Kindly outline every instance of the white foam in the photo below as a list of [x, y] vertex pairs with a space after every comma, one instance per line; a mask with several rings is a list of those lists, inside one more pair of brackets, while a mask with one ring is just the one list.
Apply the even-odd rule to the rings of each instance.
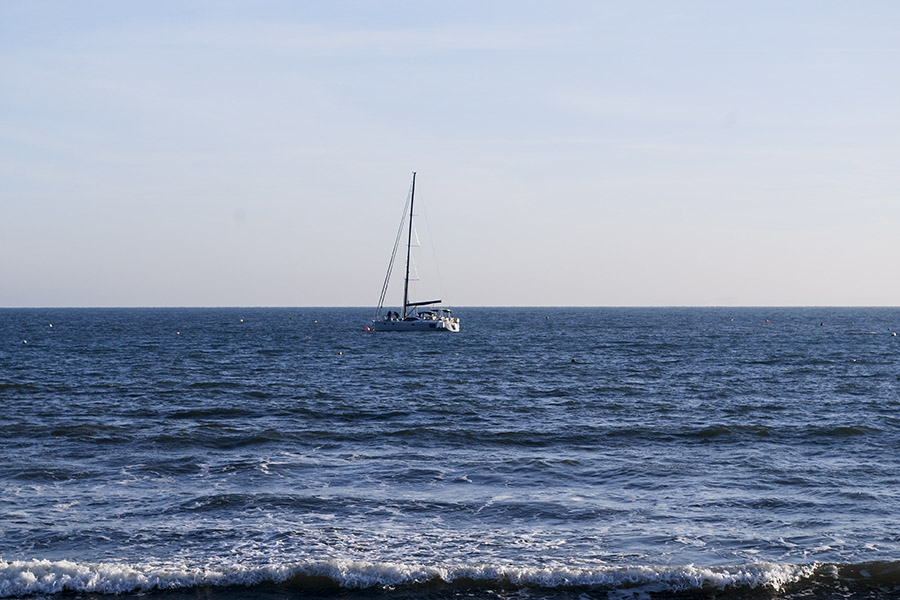
[[575, 586], [613, 588], [651, 586], [655, 589], [682, 590], [735, 587], [769, 587], [777, 590], [790, 583], [812, 575], [816, 565], [783, 565], [763, 563], [732, 568], [720, 567], [656, 567], [644, 566], [587, 568], [553, 567], [544, 568], [503, 565], [433, 565], [332, 560], [250, 566], [236, 565], [211, 567], [171, 563], [163, 564], [87, 563], [47, 560], [0, 561], [0, 598], [39, 594], [55, 594], [67, 591], [117, 594], [155, 589], [172, 589], [202, 586], [251, 585], [266, 582], [279, 583], [298, 576], [323, 576], [346, 588], [362, 588], [420, 584], [435, 581], [473, 580], [489, 585], [494, 583], [555, 588]]

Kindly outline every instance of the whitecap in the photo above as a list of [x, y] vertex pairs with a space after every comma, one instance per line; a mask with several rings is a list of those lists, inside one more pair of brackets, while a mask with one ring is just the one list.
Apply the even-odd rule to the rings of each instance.
[[767, 587], [777, 590], [812, 574], [816, 566], [762, 563], [737, 567], [660, 567], [646, 566], [579, 568], [565, 566], [541, 567], [506, 565], [431, 565], [411, 563], [354, 561], [337, 559], [305, 562], [290, 562], [256, 566], [232, 565], [215, 567], [174, 563], [168, 564], [85, 563], [46, 560], [6, 561], [0, 560], [0, 597], [79, 592], [118, 594], [155, 589], [175, 589], [202, 586], [253, 585], [265, 582], [280, 583], [292, 578], [306, 576], [326, 577], [343, 588], [365, 588], [420, 584], [439, 581], [450, 583], [462, 580], [475, 581], [487, 585], [536, 586], [550, 588], [573, 587], [598, 587], [614, 590], [620, 588], [676, 591], [736, 587]]

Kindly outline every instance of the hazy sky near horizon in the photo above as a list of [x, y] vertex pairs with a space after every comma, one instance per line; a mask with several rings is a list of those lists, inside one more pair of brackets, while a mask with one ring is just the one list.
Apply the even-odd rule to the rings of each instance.
[[[418, 172], [417, 193], [438, 258], [443, 299], [454, 305], [895, 305], [900, 299], [900, 2], [760, 1], [531, 2], [519, 0], [444, 2], [191, 2], [45, 1], [0, 2], [0, 306], [364, 306], [376, 303], [413, 170]], [[396, 284], [388, 303], [400, 301]]]

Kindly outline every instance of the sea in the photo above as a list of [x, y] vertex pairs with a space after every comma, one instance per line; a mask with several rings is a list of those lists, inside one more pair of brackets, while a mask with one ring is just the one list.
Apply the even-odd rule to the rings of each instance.
[[462, 308], [460, 333], [367, 332], [374, 310], [361, 308], [0, 309], [0, 598], [195, 600], [347, 599], [352, 600], [488, 599], [495, 600], [900, 598], [900, 308]]

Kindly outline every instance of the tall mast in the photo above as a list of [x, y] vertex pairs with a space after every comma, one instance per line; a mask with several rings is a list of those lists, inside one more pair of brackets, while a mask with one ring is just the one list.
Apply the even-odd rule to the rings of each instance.
[[411, 192], [408, 235], [406, 269], [404, 284], [404, 291], [402, 315], [403, 320], [407, 317], [408, 297], [409, 271], [410, 265], [411, 238], [413, 229], [413, 209], [415, 189], [415, 182], [416, 172], [413, 172]]

